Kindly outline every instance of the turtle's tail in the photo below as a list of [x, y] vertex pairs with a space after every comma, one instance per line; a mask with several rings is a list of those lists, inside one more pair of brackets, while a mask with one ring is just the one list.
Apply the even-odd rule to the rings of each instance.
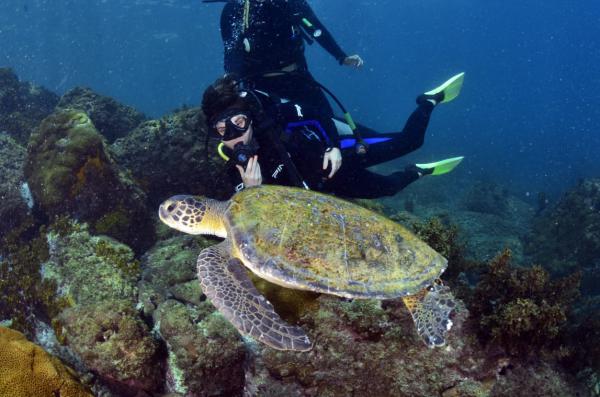
[[421, 291], [415, 295], [404, 297], [403, 300], [410, 312], [415, 323], [418, 333], [426, 344], [430, 347], [439, 347], [445, 344], [446, 335], [452, 326], [452, 322], [450, 317], [456, 305], [454, 298], [448, 287], [436, 282], [435, 284]]

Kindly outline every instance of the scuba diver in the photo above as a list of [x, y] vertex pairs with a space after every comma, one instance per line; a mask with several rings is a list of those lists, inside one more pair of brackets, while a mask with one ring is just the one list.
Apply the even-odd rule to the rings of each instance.
[[224, 69], [227, 74], [234, 74], [245, 81], [249, 88], [260, 90], [289, 100], [303, 106], [311, 106], [325, 118], [333, 118], [333, 111], [319, 84], [315, 80], [308, 69], [304, 53], [305, 43], [312, 44], [315, 40], [342, 65], [361, 67], [364, 63], [359, 55], [347, 55], [340, 47], [329, 32], [316, 16], [306, 0], [204, 0], [204, 2], [225, 2], [220, 21], [221, 34], [224, 46]]
[[[418, 105], [408, 119], [402, 132], [379, 133], [360, 125], [370, 149], [366, 154], [357, 154], [354, 148], [356, 138], [348, 124], [337, 118], [324, 120], [321, 113], [308, 106], [280, 99], [262, 91], [243, 88], [243, 83], [228, 75], [219, 79], [205, 90], [202, 101], [202, 109], [206, 118], [210, 134], [220, 140], [217, 150], [220, 156], [228, 162], [232, 185], [236, 191], [263, 183], [296, 186], [350, 198], [376, 198], [393, 195], [414, 181], [426, 175], [441, 175], [454, 169], [463, 158], [457, 157], [427, 164], [413, 164], [388, 176], [369, 171], [368, 167], [398, 158], [421, 147], [432, 111], [437, 104], [449, 102], [458, 96], [464, 79], [464, 73], [460, 73], [434, 89], [418, 96], [416, 101]], [[328, 155], [336, 148], [342, 154], [343, 164]], [[336, 126], [332, 131], [322, 127], [329, 122]]]

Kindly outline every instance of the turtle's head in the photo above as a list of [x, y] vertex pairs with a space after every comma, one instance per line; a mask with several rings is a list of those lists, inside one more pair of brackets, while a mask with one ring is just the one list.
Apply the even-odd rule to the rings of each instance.
[[165, 201], [160, 205], [158, 213], [160, 220], [168, 226], [185, 233], [196, 235], [201, 234], [213, 235], [226, 238], [227, 234], [222, 218], [224, 206], [226, 203], [211, 199], [186, 195], [178, 195], [170, 198]]

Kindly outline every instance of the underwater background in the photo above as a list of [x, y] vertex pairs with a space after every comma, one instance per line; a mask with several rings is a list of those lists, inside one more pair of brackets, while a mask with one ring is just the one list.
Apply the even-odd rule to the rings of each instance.
[[[376, 169], [386, 174], [408, 164], [462, 155], [466, 158], [452, 174], [420, 180], [392, 198], [359, 202], [405, 225], [450, 260], [445, 279], [462, 301], [447, 349], [433, 351], [420, 344], [406, 311], [398, 302], [344, 301], [334, 298], [297, 295], [263, 284], [259, 287], [286, 320], [300, 324], [320, 341], [309, 355], [279, 352], [245, 342], [202, 296], [194, 273], [198, 251], [216, 241], [167, 231], [155, 218], [157, 204], [174, 193], [209, 193], [223, 198], [222, 173], [216, 153], [204, 154], [205, 125], [197, 110], [203, 90], [223, 73], [223, 53], [219, 29], [220, 3], [205, 4], [197, 0], [86, 0], [26, 1], [2, 0], [0, 8], [0, 282], [0, 396], [52, 395], [147, 396], [600, 396], [600, 3], [596, 0], [567, 1], [311, 0], [313, 9], [347, 54], [359, 53], [366, 63], [361, 70], [342, 67], [316, 43], [306, 49], [310, 71], [350, 109], [356, 121], [383, 132], [398, 131], [414, 108], [416, 96], [463, 70], [466, 80], [459, 98], [435, 109], [422, 149]], [[52, 370], [31, 371], [31, 363], [18, 351], [36, 352]]]

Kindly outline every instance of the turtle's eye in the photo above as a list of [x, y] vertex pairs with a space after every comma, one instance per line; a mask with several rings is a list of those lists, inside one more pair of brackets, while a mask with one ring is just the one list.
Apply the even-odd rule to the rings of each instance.
[[169, 212], [173, 212], [175, 210], [176, 206], [175, 204], [171, 204], [167, 207], [167, 211]]

